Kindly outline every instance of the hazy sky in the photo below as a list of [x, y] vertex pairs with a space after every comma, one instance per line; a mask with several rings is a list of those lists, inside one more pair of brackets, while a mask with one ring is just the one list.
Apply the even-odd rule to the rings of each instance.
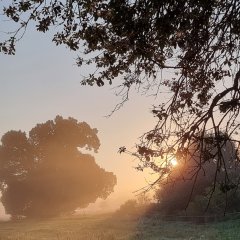
[[51, 41], [51, 34], [44, 34], [32, 31], [28, 31], [25, 36], [17, 45], [17, 52], [15, 56], [0, 55], [1, 84], [0, 93], [0, 102], [1, 106], [0, 117], [0, 136], [10, 130], [22, 130], [27, 132], [38, 123], [41, 123], [54, 118], [57, 114], [66, 117], [73, 117], [80, 121], [85, 121], [99, 130], [99, 136], [101, 143], [101, 147], [99, 153], [95, 156], [98, 164], [107, 170], [113, 172], [117, 175], [118, 183], [113, 194], [109, 198], [106, 203], [99, 204], [113, 206], [118, 202], [133, 197], [132, 191], [144, 186], [146, 182], [143, 175], [132, 168], [138, 163], [126, 155], [119, 155], [117, 152], [119, 147], [124, 145], [131, 149], [137, 141], [141, 134], [152, 127], [155, 120], [150, 113], [151, 104], [154, 102], [154, 98], [144, 97], [139, 94], [133, 93], [130, 101], [110, 118], [103, 117], [109, 114], [120, 99], [115, 96], [112, 87], [107, 86], [102, 88], [96, 87], [86, 87], [79, 85], [83, 75], [87, 73], [88, 69], [79, 69], [75, 64], [74, 58], [78, 55], [63, 47], [56, 47]]

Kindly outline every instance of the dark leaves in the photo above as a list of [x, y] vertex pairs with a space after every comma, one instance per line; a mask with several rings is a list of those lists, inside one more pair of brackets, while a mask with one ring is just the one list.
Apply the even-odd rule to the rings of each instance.
[[120, 154], [125, 152], [126, 151], [126, 147], [120, 147], [118, 151]]
[[220, 185], [220, 191], [224, 193], [226, 193], [232, 190], [237, 188], [237, 185], [233, 183], [228, 183], [222, 182]]
[[11, 55], [15, 55], [15, 43], [16, 39], [12, 37], [13, 38], [9, 38], [11, 39], [2, 43], [0, 43], [0, 52], [4, 53], [5, 54]]
[[229, 101], [224, 101], [220, 103], [219, 108], [220, 112], [225, 113], [229, 110], [234, 111], [232, 110], [237, 110], [235, 109], [240, 107], [240, 101], [237, 99], [233, 99]]
[[97, 85], [100, 87], [104, 85], [104, 83], [102, 79], [97, 79]]
[[49, 17], [44, 18], [39, 21], [39, 25], [36, 26], [37, 30], [43, 32], [44, 32], [48, 31], [53, 19], [52, 17], [48, 16]]

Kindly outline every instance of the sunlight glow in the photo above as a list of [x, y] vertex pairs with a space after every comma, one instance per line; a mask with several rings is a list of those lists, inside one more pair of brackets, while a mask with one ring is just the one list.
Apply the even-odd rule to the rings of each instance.
[[177, 166], [178, 164], [177, 160], [175, 159], [171, 159], [170, 162], [173, 167]]

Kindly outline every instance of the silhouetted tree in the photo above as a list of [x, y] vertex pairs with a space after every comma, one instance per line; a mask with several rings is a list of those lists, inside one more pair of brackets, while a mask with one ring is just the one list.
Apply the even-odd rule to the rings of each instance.
[[[15, 54], [15, 42], [22, 37], [30, 22], [34, 22], [38, 31], [45, 32], [54, 27], [53, 41], [58, 45], [63, 44], [75, 51], [81, 48], [85, 55], [77, 58], [77, 65], [90, 64], [96, 67], [94, 73], [83, 79], [82, 84], [103, 86], [107, 81], [110, 85], [116, 77], [122, 76], [122, 83], [119, 90], [123, 98], [121, 103], [116, 106], [115, 111], [129, 98], [129, 91], [132, 86], [136, 86], [146, 92], [153, 88], [156, 94], [162, 93], [161, 101], [152, 111], [157, 120], [157, 125], [143, 136], [137, 150], [137, 154], [141, 161], [138, 170], [149, 167], [160, 174], [160, 178], [165, 175], [166, 168], [161, 168], [156, 163], [159, 157], [165, 158], [167, 164], [171, 155], [188, 150], [194, 142], [201, 140], [198, 150], [202, 151], [204, 138], [210, 131], [214, 131], [214, 137], [219, 150], [223, 141], [233, 141], [239, 144], [237, 133], [239, 129], [240, 91], [239, 49], [240, 29], [240, 1], [234, 0], [172, 0], [154, 1], [144, 0], [67, 0], [63, 1], [57, 0], [52, 1], [38, 0], [13, 0], [3, 10], [3, 14], [15, 22], [18, 26], [16, 31], [11, 34], [9, 39], [1, 43], [0, 51], [7, 54]], [[225, 166], [224, 156], [219, 154], [217, 168], [220, 169]], [[227, 133], [224, 139], [220, 136], [220, 130]], [[200, 154], [198, 166], [201, 164], [204, 155]]]
[[50, 120], [44, 123], [38, 124], [30, 131], [28, 136], [23, 131], [10, 131], [2, 136], [0, 148], [0, 187], [2, 194], [1, 200], [8, 214], [10, 214], [14, 217], [20, 216], [33, 217], [47, 217], [56, 216], [60, 214], [72, 212], [79, 207], [85, 207], [90, 203], [95, 202], [97, 198], [101, 198], [105, 199], [113, 190], [116, 180], [115, 174], [107, 172], [96, 164], [93, 156], [81, 152], [81, 149], [94, 150], [96, 153], [100, 145], [97, 135], [97, 129], [93, 129], [85, 122], [79, 122], [73, 118], [64, 119], [60, 116], [57, 116], [54, 121]]
[[216, 153], [219, 151], [212, 143], [213, 137], [210, 135], [205, 138], [205, 157], [199, 168], [199, 152], [196, 152], [193, 145], [189, 154], [185, 156], [187, 159], [179, 159], [177, 165], [172, 166], [172, 170], [169, 174], [165, 176], [165, 179], [159, 187], [155, 194], [155, 198], [159, 204], [160, 212], [167, 214], [172, 214], [181, 213], [186, 210], [192, 214], [203, 214], [207, 209], [209, 213], [217, 213], [225, 211], [238, 211], [240, 208], [240, 202], [238, 186], [240, 170], [239, 159], [237, 155], [233, 153], [235, 149], [235, 145], [229, 141], [224, 143], [221, 148], [221, 152], [224, 156], [226, 165], [218, 170], [217, 166], [218, 162]]

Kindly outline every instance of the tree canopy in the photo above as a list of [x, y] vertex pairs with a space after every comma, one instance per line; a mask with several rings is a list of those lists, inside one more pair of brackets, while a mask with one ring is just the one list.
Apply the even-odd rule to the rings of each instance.
[[[164, 179], [164, 184], [160, 184], [155, 194], [155, 198], [159, 204], [158, 208], [162, 214], [180, 214], [185, 213], [201, 215], [207, 211], [214, 214], [218, 213], [239, 211], [240, 207], [240, 194], [237, 188], [239, 180], [240, 168], [238, 155], [236, 157], [235, 145], [229, 141], [222, 145], [221, 151], [225, 159], [226, 166], [221, 168], [217, 175], [215, 171], [217, 162], [217, 159], [212, 157], [218, 149], [214, 149], [208, 146], [208, 155], [202, 163], [202, 169], [197, 173], [197, 177], [192, 175], [192, 170], [198, 165], [200, 153], [195, 151], [194, 147], [191, 150], [191, 154], [188, 155], [185, 163], [181, 162], [172, 166], [172, 172]], [[226, 171], [231, 182], [226, 184]], [[205, 146], [210, 144], [205, 137]]]
[[[201, 169], [204, 156], [204, 139], [206, 135], [212, 132], [214, 137], [214, 144], [220, 150], [223, 141], [232, 141], [239, 145], [238, 132], [239, 128], [240, 90], [239, 82], [240, 76], [239, 64], [240, 2], [236, 0], [151, 0], [58, 0], [13, 0], [3, 8], [3, 14], [16, 23], [16, 31], [10, 34], [9, 38], [2, 42], [0, 46], [0, 51], [7, 54], [15, 54], [15, 44], [22, 36], [30, 23], [34, 23], [37, 31], [45, 32], [51, 29], [55, 32], [52, 40], [58, 45], [62, 43], [74, 51], [81, 49], [84, 53], [76, 59], [79, 66], [86, 64], [94, 65], [96, 69], [82, 80], [82, 84], [103, 86], [106, 82], [110, 84], [120, 75], [122, 80], [120, 90], [123, 100], [116, 106], [116, 110], [128, 99], [130, 87], [136, 86], [146, 92], [153, 88], [156, 94], [163, 95], [152, 111], [157, 120], [157, 124], [150, 131], [143, 135], [135, 154], [141, 160], [138, 169], [149, 167], [160, 174], [160, 179], [171, 168], [161, 167], [156, 163], [160, 157], [167, 167], [171, 158], [176, 154], [181, 160], [188, 153], [191, 145], [198, 142], [197, 147], [201, 154], [194, 174]], [[219, 150], [215, 170], [216, 174], [225, 166], [224, 156]], [[224, 136], [219, 132], [227, 132]], [[125, 152], [125, 147], [120, 150]]]
[[0, 148], [0, 188], [2, 195], [1, 200], [7, 213], [12, 215], [12, 217], [22, 216], [31, 217], [49, 217], [72, 212], [79, 207], [85, 207], [90, 203], [95, 202], [99, 197], [104, 199], [111, 194], [116, 183], [116, 176], [112, 173], [106, 171], [95, 163], [94, 157], [89, 154], [82, 153], [81, 149], [97, 151], [100, 145], [97, 135], [97, 129], [93, 129], [85, 122], [79, 122], [73, 118], [65, 119], [58, 115], [54, 120], [50, 120], [44, 123], [38, 124], [27, 134], [21, 131], [10, 131], [2, 136]]

